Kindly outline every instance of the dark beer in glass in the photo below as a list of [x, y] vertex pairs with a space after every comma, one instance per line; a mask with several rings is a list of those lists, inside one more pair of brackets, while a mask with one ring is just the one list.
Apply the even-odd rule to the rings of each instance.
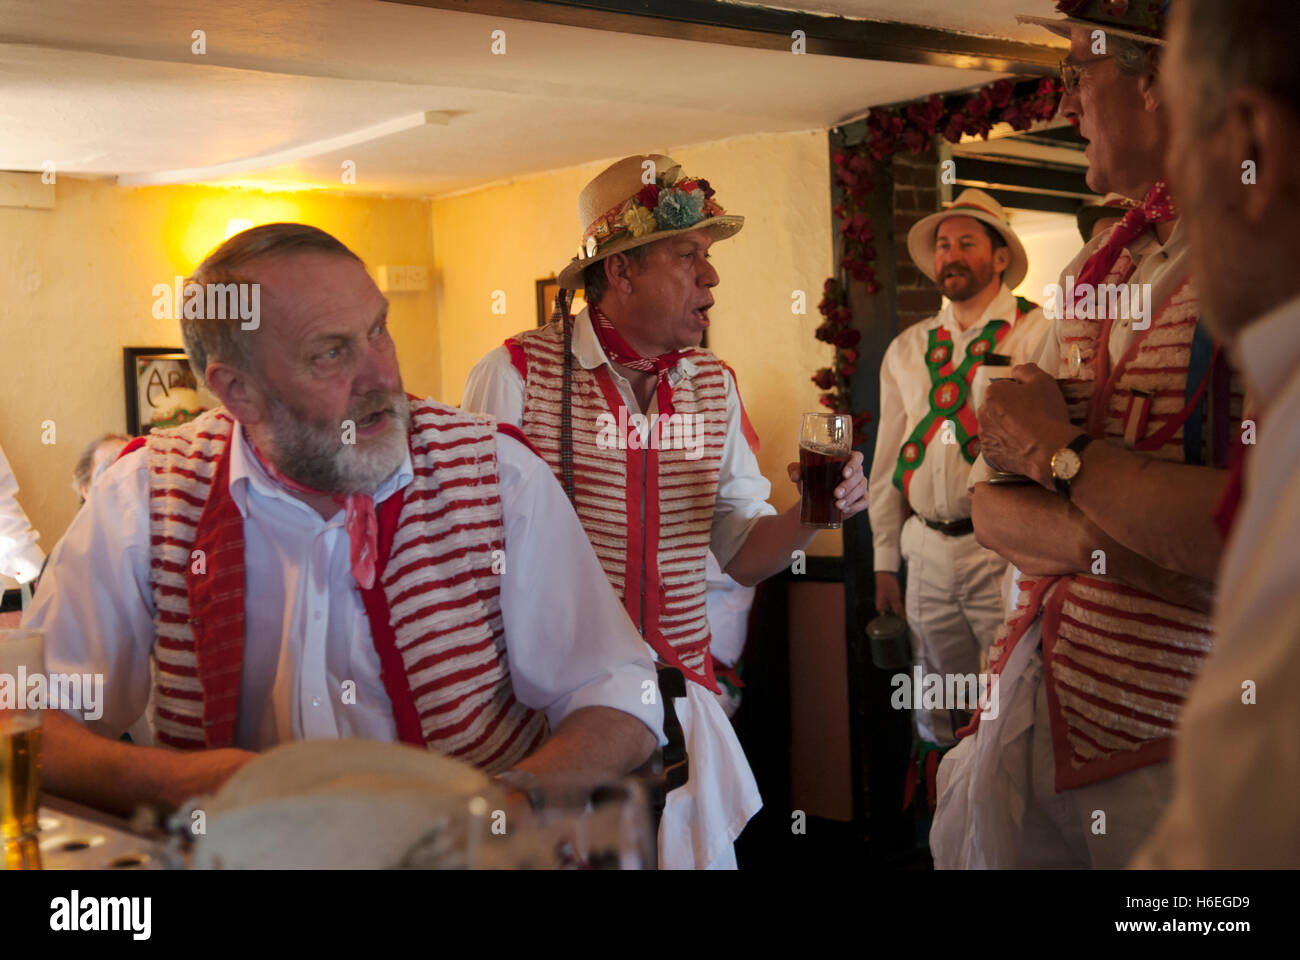
[[843, 414], [806, 413], [802, 418], [799, 446], [801, 497], [801, 522], [805, 527], [825, 529], [838, 529], [842, 522], [841, 512], [836, 505], [834, 491], [844, 480], [843, 472], [852, 452], [852, 422], [850, 416]]

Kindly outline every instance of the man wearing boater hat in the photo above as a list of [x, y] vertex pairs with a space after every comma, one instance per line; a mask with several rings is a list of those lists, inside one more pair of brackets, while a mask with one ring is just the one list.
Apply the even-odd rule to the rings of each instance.
[[[752, 585], [789, 565], [792, 551], [806, 547], [815, 532], [800, 526], [798, 505], [779, 516], [766, 501], [770, 491], [746, 440], [751, 434], [731, 372], [714, 354], [699, 348], [719, 278], [707, 257], [711, 243], [737, 233], [744, 218], [726, 215], [707, 180], [686, 177], [671, 157], [652, 155], [627, 157], [598, 174], [578, 198], [583, 250], [558, 277], [562, 291], [551, 325], [513, 337], [482, 360], [470, 373], [462, 405], [520, 426], [562, 481], [615, 591], [657, 658], [685, 673], [688, 689], [681, 715], [689, 757], [690, 781], [668, 794], [660, 830], [661, 867], [734, 867], [733, 841], [761, 804], [749, 766], [717, 700], [705, 606], [705, 556], [711, 548], [723, 570], [742, 584]], [[866, 489], [859, 452], [854, 454], [834, 495], [846, 518], [865, 509]], [[568, 315], [566, 293], [583, 287], [588, 306], [574, 319]]]
[[975, 482], [972, 503], [977, 536], [1019, 568], [1015, 605], [990, 650], [990, 668], [999, 678], [998, 712], [984, 711], [939, 768], [939, 805], [930, 839], [937, 867], [1123, 867], [1151, 829], [1169, 797], [1168, 759], [1184, 699], [1213, 643], [1208, 605], [1223, 540], [1211, 517], [1228, 478], [1223, 466], [1240, 437], [1241, 385], [1220, 345], [1199, 321], [1198, 295], [1189, 280], [1188, 246], [1165, 180], [1166, 128], [1156, 81], [1164, 13], [1159, 3], [1061, 0], [1067, 20], [1034, 19], [1071, 40], [1061, 112], [1076, 121], [1087, 144], [1089, 186], [1098, 193], [1117, 192], [1137, 203], [1112, 230], [1090, 241], [1063, 272], [1050, 329], [1037, 364], [1011, 368], [1012, 381], [991, 384], [979, 413], [983, 456], [989, 467], [1033, 480], [1023, 487]]
[[[979, 448], [979, 429], [973, 415], [986, 383], [985, 357], [994, 352], [1022, 362], [1037, 355], [1044, 331], [1044, 316], [1029, 302], [1010, 293], [1028, 271], [1027, 255], [997, 201], [980, 190], [968, 189], [947, 209], [922, 219], [908, 231], [909, 253], [920, 270], [937, 284], [948, 301], [937, 315], [904, 331], [892, 341], [882, 362], [879, 428], [870, 476], [870, 508], [878, 609], [907, 617], [914, 638], [916, 659], [925, 675], [974, 674], [1004, 614], [1000, 586], [1008, 561], [975, 542], [966, 482]], [[948, 708], [918, 710], [918, 765], [932, 774], [941, 752], [955, 744], [953, 715]], [[902, 598], [897, 573], [902, 558], [908, 562], [906, 598]], [[926, 777], [928, 802], [934, 803], [933, 781]]]

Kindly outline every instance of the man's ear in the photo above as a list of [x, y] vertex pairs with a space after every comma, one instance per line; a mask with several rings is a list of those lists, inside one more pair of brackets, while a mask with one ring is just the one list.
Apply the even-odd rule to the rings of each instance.
[[1011, 262], [1011, 252], [1009, 247], [1003, 246], [994, 252], [993, 263], [996, 272], [1000, 274], [1004, 272], [1009, 266]]
[[204, 372], [210, 389], [237, 420], [245, 424], [257, 424], [268, 418], [268, 410], [264, 396], [248, 372], [221, 361], [212, 361]]
[[605, 272], [610, 289], [616, 289], [625, 295], [631, 293], [631, 260], [622, 252], [610, 255], [605, 262]]
[[[1242, 87], [1232, 94], [1220, 131], [1223, 142], [1233, 145], [1237, 156], [1231, 157], [1232, 166], [1223, 173], [1241, 180], [1240, 206], [1248, 225], [1263, 225], [1278, 209], [1286, 209], [1294, 200], [1293, 192], [1297, 189], [1294, 172], [1294, 152], [1300, 145], [1300, 131], [1291, 110], [1277, 99], [1262, 91]], [[1252, 161], [1253, 182], [1247, 182], [1245, 161]]]
[[1145, 60], [1147, 71], [1139, 79], [1139, 91], [1143, 98], [1144, 109], [1148, 112], [1156, 112], [1163, 104], [1158, 76], [1158, 71], [1161, 57], [1158, 49], [1153, 47], [1147, 51]]

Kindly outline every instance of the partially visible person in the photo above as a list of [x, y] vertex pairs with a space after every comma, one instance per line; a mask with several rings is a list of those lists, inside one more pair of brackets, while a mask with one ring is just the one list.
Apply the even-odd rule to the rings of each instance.
[[[989, 379], [1000, 371], [986, 363], [991, 354], [1019, 364], [1038, 356], [1047, 322], [1038, 306], [1011, 293], [1028, 272], [1028, 255], [997, 200], [982, 191], [968, 188], [949, 207], [917, 222], [908, 233], [908, 247], [914, 264], [936, 284], [946, 301], [939, 313], [902, 331], [890, 344], [882, 361], [879, 427], [870, 478], [870, 517], [873, 543], [877, 609], [906, 617], [916, 642], [915, 660], [925, 676], [975, 674], [1004, 614], [1001, 585], [1008, 561], [975, 541], [967, 482], [981, 442], [975, 412]], [[956, 742], [955, 731], [968, 720], [945, 704], [916, 711], [918, 743], [914, 759], [922, 772], [929, 807], [935, 803], [933, 776], [939, 757]], [[898, 573], [902, 560], [907, 562], [906, 595], [901, 592]]]
[[14, 474], [2, 449], [0, 449], [0, 576], [10, 578], [22, 586], [37, 578], [46, 556], [37, 544], [40, 535], [32, 526], [17, 499], [19, 488]]
[[1216, 644], [1188, 698], [1181, 717], [1170, 808], [1133, 864], [1138, 867], [1187, 869], [1300, 868], [1299, 756], [1295, 741], [1300, 722], [1300, 512], [1300, 263], [1294, 233], [1300, 210], [1300, 62], [1293, 47], [1300, 34], [1300, 6], [1289, 0], [1181, 0], [1174, 9], [1165, 88], [1172, 128], [1169, 159], [1171, 181], [1189, 226], [1193, 271], [1201, 287], [1206, 320], [1240, 360], [1252, 391], [1255, 443], [1240, 444], [1232, 481], [1217, 517], [1230, 538], [1219, 576], [1215, 614]]
[[130, 438], [114, 433], [106, 433], [91, 441], [83, 450], [74, 468], [73, 477], [73, 487], [84, 505], [94, 483], [98, 478], [116, 458], [124, 447], [130, 442]]
[[717, 699], [728, 719], [733, 718], [741, 703], [743, 686], [741, 658], [747, 642], [750, 614], [756, 595], [756, 587], [743, 585], [723, 571], [711, 550], [706, 558], [706, 610], [710, 633], [710, 653], [718, 686]]
[[1062, 273], [1062, 289], [1073, 289], [1073, 302], [1056, 314], [1038, 363], [1011, 368], [1012, 381], [992, 384], [979, 414], [986, 466], [1034, 481], [1021, 487], [977, 481], [971, 498], [977, 536], [1021, 570], [1015, 608], [990, 649], [990, 665], [998, 680], [997, 710], [978, 713], [973, 732], [945, 757], [939, 771], [940, 802], [930, 840], [937, 867], [1124, 867], [1152, 830], [1170, 797], [1170, 758], [1180, 709], [1214, 641], [1209, 611], [1222, 540], [1210, 517], [1227, 481], [1230, 445], [1239, 428], [1242, 384], [1214, 336], [1201, 323], [1186, 238], [1165, 178], [1167, 130], [1159, 86], [1164, 21], [1159, 5], [1061, 0], [1068, 19], [1026, 18], [1071, 39], [1059, 112], [1076, 121], [1087, 144], [1088, 186], [1136, 201], [1117, 226], [1090, 241]]

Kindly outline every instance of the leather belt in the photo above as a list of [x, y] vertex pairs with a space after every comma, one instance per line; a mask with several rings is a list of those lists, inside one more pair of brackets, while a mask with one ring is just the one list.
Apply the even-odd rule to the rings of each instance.
[[970, 517], [947, 522], [933, 521], [922, 516], [920, 518], [927, 527], [938, 531], [946, 536], [956, 537], [974, 533], [973, 521]]

